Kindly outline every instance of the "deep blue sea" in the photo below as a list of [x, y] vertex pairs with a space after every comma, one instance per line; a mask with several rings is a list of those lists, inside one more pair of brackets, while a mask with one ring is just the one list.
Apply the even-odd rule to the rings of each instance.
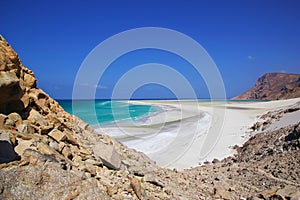
[[[156, 108], [149, 105], [136, 105], [130, 104], [125, 101], [98, 100], [78, 100], [74, 101], [70, 100], [58, 100], [59, 104], [68, 112], [75, 115], [80, 118], [87, 123], [91, 125], [104, 124], [112, 123], [116, 121], [125, 121], [129, 119], [135, 120], [147, 115], [152, 112], [158, 111]], [[90, 106], [94, 104], [94, 106]]]

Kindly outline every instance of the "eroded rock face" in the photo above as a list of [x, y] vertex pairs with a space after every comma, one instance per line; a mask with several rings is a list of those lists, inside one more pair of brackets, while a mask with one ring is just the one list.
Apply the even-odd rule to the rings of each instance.
[[283, 99], [296, 98], [300, 97], [300, 74], [295, 74], [273, 73], [267, 73], [260, 77], [257, 81], [254, 87], [249, 90], [246, 92], [238, 96], [233, 98], [234, 99], [238, 100], [239, 99], [244, 99], [253, 100], [257, 99], [264, 100], [276, 100]]
[[25, 93], [30, 89], [36, 87], [37, 80], [34, 76], [33, 72], [24, 67], [19, 58], [17, 54], [4, 39], [0, 34], [0, 111], [1, 113], [20, 112], [28, 105], [28, 103], [25, 98], [22, 98]]

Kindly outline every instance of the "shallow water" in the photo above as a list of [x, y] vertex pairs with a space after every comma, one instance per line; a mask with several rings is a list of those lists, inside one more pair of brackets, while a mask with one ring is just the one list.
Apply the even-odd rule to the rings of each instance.
[[105, 124], [113, 123], [117, 121], [137, 120], [137, 119], [147, 115], [150, 113], [156, 112], [156, 108], [149, 105], [137, 105], [128, 103], [128, 101], [122, 101], [100, 100], [74, 100], [76, 101], [68, 100], [58, 100], [59, 104], [68, 112], [75, 115], [80, 118], [87, 123], [93, 126], [100, 124], [102, 125]]

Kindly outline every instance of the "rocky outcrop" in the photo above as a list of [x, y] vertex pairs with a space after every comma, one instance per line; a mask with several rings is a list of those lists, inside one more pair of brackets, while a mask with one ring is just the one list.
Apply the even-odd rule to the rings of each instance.
[[[19, 59], [17, 54], [1, 35], [0, 38], [0, 117], [0, 152], [1, 176], [0, 181], [6, 193], [0, 193], [0, 198], [11, 198], [15, 199], [19, 194], [10, 194], [10, 188], [13, 192], [15, 188], [11, 188], [12, 181], [16, 181], [13, 185], [17, 184], [27, 192], [29, 186], [33, 187], [34, 181], [27, 180], [28, 186], [21, 182], [15, 180], [20, 176], [26, 176], [30, 179], [36, 177], [34, 174], [37, 168], [42, 168], [40, 176], [44, 179], [40, 185], [46, 187], [56, 183], [59, 178], [66, 182], [63, 184], [71, 184], [75, 180], [82, 181], [87, 189], [91, 184], [93, 190], [98, 191], [97, 187], [101, 182], [95, 180], [105, 177], [103, 174], [114, 174], [113, 170], [122, 169], [125, 174], [121, 177], [127, 177], [129, 173], [135, 173], [139, 171], [150, 170], [155, 170], [157, 167], [154, 162], [144, 155], [128, 148], [105, 135], [97, 133], [89, 126], [76, 117], [67, 113], [60, 107], [58, 103], [51, 98], [44, 92], [36, 87], [36, 79], [32, 71], [26, 68]], [[113, 183], [113, 179], [106, 179], [102, 185], [102, 190], [99, 194], [106, 193], [106, 186], [110, 188]], [[60, 199], [64, 196], [64, 192], [59, 194], [63, 196], [53, 196], [53, 199]], [[78, 186], [87, 196], [89, 189], [85, 190]], [[39, 198], [40, 194], [32, 192], [30, 194]], [[93, 177], [93, 181], [83, 181]], [[15, 178], [10, 177], [16, 173]], [[47, 166], [44, 172], [43, 166]], [[47, 178], [50, 174], [52, 179]], [[126, 178], [129, 184], [130, 179]], [[20, 166], [16, 168], [13, 166]]]
[[233, 98], [235, 100], [253, 100], [257, 99], [262, 100], [272, 100], [287, 99], [300, 97], [300, 74], [295, 74], [273, 73], [267, 73], [260, 77], [257, 81], [254, 87], [249, 90], [246, 92], [238, 96]]
[[36, 79], [32, 71], [24, 67], [21, 62], [17, 54], [4, 39], [1, 35], [0, 38], [0, 113], [20, 112], [28, 106], [29, 100], [25, 94], [27, 92], [32, 88], [36, 88]]
[[[144, 154], [128, 148], [104, 134], [97, 133], [88, 125], [76, 117], [65, 112], [58, 103], [41, 90], [36, 87], [36, 80], [32, 72], [23, 66], [17, 55], [2, 37], [0, 37], [1, 71], [7, 78], [1, 79], [0, 112], [0, 199], [129, 199], [149, 199], [153, 200], [164, 199], [293, 199], [299, 199], [300, 183], [299, 128], [298, 124], [275, 131], [255, 135], [242, 147], [236, 147], [237, 155], [220, 161], [216, 159], [211, 163], [192, 169], [181, 172], [160, 168]], [[286, 110], [282, 110], [273, 117], [272, 113], [267, 113], [265, 119], [277, 119], [277, 114], [282, 114], [299, 110], [300, 103]], [[7, 91], [11, 96], [1, 92]]]

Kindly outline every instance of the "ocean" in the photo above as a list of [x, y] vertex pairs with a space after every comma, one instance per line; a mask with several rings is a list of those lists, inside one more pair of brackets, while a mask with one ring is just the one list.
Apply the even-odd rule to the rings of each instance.
[[[93, 126], [113, 123], [117, 121], [122, 121], [126, 122], [128, 120], [137, 120], [149, 114], [157, 111], [157, 108], [149, 105], [130, 104], [128, 101], [106, 100], [74, 100], [76, 101], [68, 100], [58, 100], [59, 104], [69, 113], [75, 115], [87, 123]], [[94, 104], [96, 106], [90, 106]]]

